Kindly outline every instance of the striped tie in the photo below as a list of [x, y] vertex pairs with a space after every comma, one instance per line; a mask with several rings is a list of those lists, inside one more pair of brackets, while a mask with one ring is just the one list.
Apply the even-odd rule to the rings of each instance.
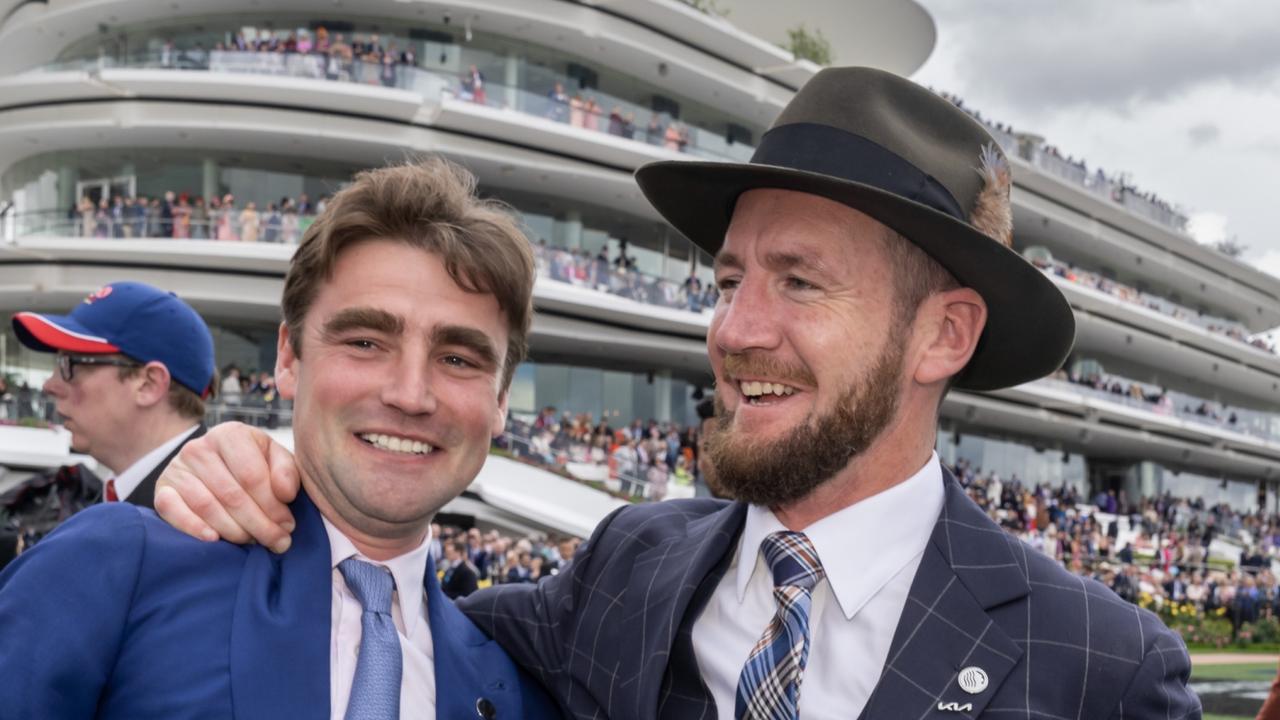
[[738, 682], [735, 715], [736, 720], [797, 720], [799, 693], [809, 649], [809, 617], [812, 590], [824, 574], [812, 543], [803, 533], [782, 531], [766, 536], [760, 547], [773, 575], [777, 611], [766, 631], [751, 652]]

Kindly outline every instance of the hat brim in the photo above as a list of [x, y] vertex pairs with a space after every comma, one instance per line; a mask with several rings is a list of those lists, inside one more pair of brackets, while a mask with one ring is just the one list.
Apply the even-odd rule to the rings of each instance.
[[713, 257], [721, 247], [738, 197], [748, 190], [762, 188], [790, 190], [828, 198], [864, 213], [908, 238], [954, 275], [962, 285], [976, 290], [987, 303], [988, 316], [985, 328], [970, 363], [955, 381], [956, 388], [991, 391], [1044, 377], [1062, 367], [1075, 341], [1075, 319], [1068, 302], [1051, 280], [1017, 253], [963, 222], [927, 206], [873, 186], [791, 168], [754, 164], [672, 161], [645, 164], [635, 174], [643, 194], [671, 225]]
[[19, 312], [13, 316], [12, 324], [19, 341], [29, 348], [43, 352], [74, 352], [94, 354], [119, 353], [119, 348], [91, 332], [68, 316], [46, 315], [29, 312]]

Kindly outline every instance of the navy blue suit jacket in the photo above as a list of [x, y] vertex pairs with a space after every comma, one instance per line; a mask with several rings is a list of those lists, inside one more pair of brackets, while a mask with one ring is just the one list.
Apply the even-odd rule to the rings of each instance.
[[[81, 512], [7, 567], [0, 579], [0, 716], [18, 718], [240, 718], [330, 718], [331, 552], [321, 517], [304, 493], [292, 506], [298, 525], [290, 551], [277, 556], [260, 547], [198, 542], [171, 528], [150, 511], [125, 503], [102, 504]], [[476, 708], [486, 699], [499, 719], [560, 717], [543, 691], [442, 595], [429, 557], [424, 585], [433, 647], [438, 718], [481, 718]]]
[[[1123, 601], [1099, 583], [1068, 573], [1060, 564], [1024, 545], [993, 523], [947, 472], [943, 508], [914, 579], [880, 679], [860, 717], [866, 720], [899, 720], [903, 718], [1084, 718], [1089, 719], [1200, 718], [1200, 702], [1186, 686], [1191, 665], [1182, 641], [1153, 614]], [[458, 604], [484, 631], [500, 639], [516, 661], [539, 676], [576, 717], [649, 720], [656, 718], [716, 718], [716, 707], [701, 680], [691, 642], [692, 625], [732, 559], [745, 518], [745, 504], [688, 499], [623, 508], [604, 520], [565, 571], [536, 585], [508, 585], [475, 594]], [[971, 665], [986, 670], [988, 687], [975, 695], [960, 689], [958, 673]]]

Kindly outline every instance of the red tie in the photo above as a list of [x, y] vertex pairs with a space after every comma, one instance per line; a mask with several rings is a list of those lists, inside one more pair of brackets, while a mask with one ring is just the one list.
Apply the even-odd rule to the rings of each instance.
[[119, 498], [115, 489], [115, 485], [114, 478], [107, 480], [105, 488], [105, 498], [107, 502], [119, 502]]

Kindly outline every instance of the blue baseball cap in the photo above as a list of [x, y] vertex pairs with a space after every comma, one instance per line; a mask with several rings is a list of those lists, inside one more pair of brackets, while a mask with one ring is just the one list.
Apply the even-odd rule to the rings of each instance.
[[161, 362], [174, 380], [203, 398], [207, 396], [215, 371], [213, 344], [209, 329], [198, 313], [174, 294], [138, 282], [118, 282], [107, 285], [92, 293], [66, 316], [21, 312], [14, 315], [12, 322], [17, 337], [25, 345], [37, 351], [94, 354], [120, 353], [140, 363]]

